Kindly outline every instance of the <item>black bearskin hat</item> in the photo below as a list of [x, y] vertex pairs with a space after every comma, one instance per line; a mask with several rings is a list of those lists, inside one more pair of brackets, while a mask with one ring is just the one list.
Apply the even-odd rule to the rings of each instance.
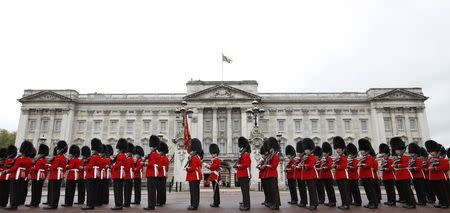
[[359, 149], [358, 150], [370, 151], [371, 147], [371, 145], [370, 141], [366, 140], [368, 139], [363, 138], [358, 140], [358, 145]]
[[345, 149], [346, 147], [345, 142], [343, 138], [339, 136], [335, 136], [334, 138], [333, 136], [333, 148], [336, 149], [340, 148], [341, 149]]
[[8, 156], [8, 158], [13, 158], [17, 156], [17, 147], [13, 145], [9, 145], [11, 146], [8, 146], [8, 152], [7, 150]]
[[128, 148], [128, 143], [126, 139], [122, 138], [120, 138], [117, 143], [116, 148], [117, 149], [121, 151], [119, 152], [126, 153]]
[[267, 144], [269, 148], [269, 150], [272, 149], [277, 152], [278, 151], [280, 151], [280, 147], [279, 143], [277, 139], [273, 137], [269, 137], [267, 140]]
[[145, 154], [143, 148], [140, 146], [136, 146], [134, 150], [134, 154], [137, 155], [141, 156], [142, 158]]
[[91, 151], [89, 147], [87, 146], [83, 146], [81, 149], [81, 155], [86, 158], [89, 158], [91, 155]]
[[450, 158], [450, 148], [448, 148], [447, 151], [447, 158]]
[[304, 150], [303, 146], [302, 141], [298, 141], [296, 144], [296, 152], [299, 153], [304, 153]]
[[3, 160], [6, 158], [7, 158], [8, 154], [8, 150], [5, 148], [1, 148], [0, 151], [0, 159]]
[[428, 158], [428, 154], [429, 155], [427, 151], [424, 147], [421, 147], [420, 150], [420, 156], [426, 158]]
[[308, 138], [306, 138], [302, 140], [302, 143], [304, 150], [308, 150], [313, 151], [313, 150], [315, 146], [315, 145], [312, 139]]
[[[169, 152], [168, 147], [168, 145], [164, 142], [160, 142], [157, 148], [158, 151], [164, 153], [162, 154], [167, 154]], [[200, 144], [200, 150], [201, 148], [201, 142]], [[199, 152], [196, 153], [200, 154]]]
[[104, 148], [105, 149], [104, 151], [105, 155], [109, 157], [109, 156], [113, 156], [114, 155], [114, 151], [113, 147], [109, 144], [107, 144]]
[[369, 155], [373, 156], [371, 157], [376, 157], [376, 154], [373, 148], [371, 147], [369, 151]]
[[446, 156], [446, 150], [444, 146], [442, 145], [440, 145], [440, 147], [439, 156], [444, 157]]
[[420, 147], [415, 143], [413, 142], [409, 144], [408, 147], [408, 153], [413, 154], [420, 155]]
[[39, 155], [44, 156], [48, 156], [49, 154], [49, 147], [45, 144], [40, 144], [39, 146], [38, 153]]
[[57, 149], [56, 154], [65, 154], [67, 152], [68, 148], [68, 144], [65, 142], [67, 141], [61, 140], [59, 142], [58, 140], [57, 146], [55, 147], [56, 151]]
[[346, 148], [346, 150], [347, 154], [356, 155], [358, 151], [357, 147], [352, 143], [349, 143]]
[[199, 139], [195, 138], [194, 138], [192, 139], [191, 139], [190, 143], [189, 152], [195, 151], [194, 152], [199, 155], [200, 154], [203, 152], [201, 142]]
[[69, 154], [76, 158], [78, 158], [80, 155], [80, 148], [76, 145], [71, 145], [69, 149]]
[[267, 148], [268, 147], [263, 146], [262, 144], [260, 147], [260, 154], [262, 155], [266, 155], [268, 151]]
[[93, 138], [91, 141], [91, 149], [92, 151], [96, 151], [98, 153], [102, 153], [103, 149], [103, 146], [101, 140], [97, 138]]
[[393, 151], [394, 150], [405, 150], [406, 148], [405, 144], [401, 138], [399, 137], [395, 137], [390, 139], [390, 145]]
[[330, 156], [332, 153], [332, 148], [330, 144], [331, 143], [325, 142], [323, 142], [322, 147], [322, 152], [324, 153], [328, 153]]
[[293, 146], [289, 145], [287, 145], [285, 149], [285, 154], [290, 156], [295, 157], [296, 155], [296, 151]]
[[314, 151], [313, 149], [313, 154], [318, 157], [321, 157], [322, 155], [322, 148], [319, 146], [315, 146]]
[[37, 151], [35, 147], [33, 146], [28, 156], [27, 157], [34, 159], [36, 157], [37, 153]]
[[151, 135], [149, 141], [149, 146], [153, 148], [157, 148], [158, 146], [161, 142], [158, 136], [154, 135]]
[[217, 144], [213, 143], [211, 145], [210, 143], [209, 150], [210, 154], [217, 154], [217, 156], [220, 152], [220, 150]]
[[250, 152], [251, 150], [249, 142], [245, 137], [241, 136], [240, 138], [239, 136], [238, 142], [238, 146], [240, 149], [245, 151], [246, 152]]
[[28, 157], [29, 157], [31, 153], [33, 148], [34, 148], [32, 143], [30, 141], [24, 140], [26, 141], [23, 141], [20, 147], [19, 152], [27, 156]]
[[426, 148], [429, 153], [432, 152], [438, 152], [440, 149], [440, 147], [438, 143], [433, 140], [429, 140], [425, 142], [425, 146]]
[[134, 153], [134, 148], [135, 148], [133, 144], [130, 142], [128, 142], [128, 147], [127, 152], [130, 153]]
[[381, 143], [379, 146], [379, 153], [390, 154], [390, 150], [389, 146], [385, 143]]

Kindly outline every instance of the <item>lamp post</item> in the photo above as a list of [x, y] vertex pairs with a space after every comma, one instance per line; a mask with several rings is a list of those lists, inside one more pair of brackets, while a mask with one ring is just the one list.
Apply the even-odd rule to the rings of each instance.
[[187, 108], [187, 103], [186, 101], [182, 101], [181, 103], [181, 107], [176, 109], [175, 111], [177, 119], [178, 118], [180, 118], [180, 116], [184, 116], [184, 113], [187, 112], [188, 116], [192, 115], [193, 114], [193, 110], [189, 108]]
[[249, 117], [250, 115], [254, 120], [254, 126], [255, 128], [258, 127], [258, 118], [262, 117], [263, 116], [265, 111], [264, 109], [260, 109], [258, 105], [259, 104], [257, 100], [254, 100], [252, 103], [252, 108], [247, 109], [246, 111]]

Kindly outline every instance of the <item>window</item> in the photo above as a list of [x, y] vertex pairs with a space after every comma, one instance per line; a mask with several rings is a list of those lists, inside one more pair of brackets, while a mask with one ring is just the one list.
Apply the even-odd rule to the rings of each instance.
[[328, 129], [330, 132], [334, 132], [335, 130], [335, 120], [328, 120]]
[[183, 130], [183, 122], [181, 121], [176, 121], [176, 128], [177, 132], [182, 132]]
[[221, 119], [220, 121], [219, 119], [219, 131], [224, 132], [225, 130], [225, 120]]
[[404, 119], [402, 118], [396, 118], [396, 126], [398, 131], [404, 131]]
[[286, 144], [284, 143], [280, 143], [280, 151], [284, 156], [285, 154], [285, 150]]
[[78, 121], [78, 132], [84, 132], [86, 127], [86, 121]]
[[409, 119], [410, 127], [411, 131], [416, 131], [417, 129], [417, 119], [415, 118], [411, 118]]
[[148, 120], [144, 120], [143, 123], [143, 132], [145, 133], [149, 133], [150, 131], [150, 121]]
[[167, 121], [163, 120], [165, 121], [160, 121], [160, 132], [164, 132], [163, 133], [167, 131]]
[[211, 132], [212, 128], [212, 125], [211, 120], [205, 120], [204, 123], [204, 131], [207, 132]]
[[36, 129], [36, 120], [30, 120], [28, 126], [30, 132], [34, 132]]
[[54, 131], [56, 132], [60, 132], [61, 130], [61, 121], [62, 120], [58, 119], [54, 121]]
[[111, 120], [110, 123], [110, 132], [114, 133], [118, 131], [118, 120]]
[[269, 132], [268, 125], [268, 120], [260, 120], [260, 125], [261, 131], [265, 133]]
[[301, 132], [301, 120], [294, 120], [294, 124], [295, 132]]
[[284, 132], [285, 130], [285, 120], [279, 120], [277, 121], [278, 125], [278, 132]]
[[49, 125], [49, 120], [42, 120], [41, 126], [40, 130], [41, 128], [41, 131], [48, 131]]
[[391, 122], [391, 118], [384, 118], [384, 121], [385, 131], [391, 131], [392, 129]]
[[134, 120], [128, 120], [127, 123], [127, 133], [132, 133], [134, 130]]
[[221, 153], [227, 153], [226, 150], [226, 141], [222, 139], [222, 141], [221, 139], [218, 145]]
[[95, 121], [94, 122], [94, 132], [98, 133], [101, 132], [102, 122], [101, 120], [97, 120]]
[[235, 132], [239, 132], [241, 128], [240, 125], [240, 121], [238, 120], [233, 120], [233, 131]]
[[367, 132], [368, 130], [368, 124], [367, 120], [361, 120], [361, 128], [362, 132]]
[[318, 132], [319, 127], [318, 126], [318, 120], [311, 120], [311, 128], [312, 132]]
[[238, 152], [239, 154], [239, 147], [237, 142], [235, 143], [233, 143], [233, 153], [237, 154]]
[[345, 119], [344, 122], [344, 129], [346, 132], [350, 132], [351, 130], [351, 120], [349, 119]]

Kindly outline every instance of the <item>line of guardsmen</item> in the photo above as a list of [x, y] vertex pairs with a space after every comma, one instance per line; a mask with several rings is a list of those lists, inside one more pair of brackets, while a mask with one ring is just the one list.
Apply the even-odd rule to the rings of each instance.
[[[336, 207], [337, 203], [334, 187], [335, 182], [340, 193], [341, 203], [338, 209], [347, 210], [352, 206], [362, 206], [362, 201], [359, 186], [362, 183], [368, 202], [364, 208], [376, 209], [382, 200], [380, 182], [384, 185], [387, 195], [386, 206], [394, 206], [398, 203], [403, 203], [403, 207], [409, 209], [432, 204], [437, 208], [447, 209], [449, 205], [450, 181], [448, 176], [449, 162], [444, 156], [450, 157], [450, 148], [446, 150], [443, 146], [432, 140], [426, 141], [424, 147], [420, 147], [415, 143], [410, 143], [407, 147], [400, 137], [391, 138], [389, 145], [382, 142], [377, 156], [369, 140], [363, 138], [358, 141], [358, 148], [352, 143], [346, 144], [341, 137], [335, 136], [332, 145], [325, 141], [321, 147], [315, 145], [312, 139], [306, 138], [296, 144], [295, 148], [290, 145], [286, 146], [285, 153], [288, 161], [285, 170], [291, 200], [287, 203], [315, 211], [320, 203], [330, 207]], [[119, 139], [116, 145], [119, 154], [114, 155], [114, 148], [110, 145], [105, 145], [97, 138], [92, 139], [90, 148], [73, 145], [68, 148], [66, 141], [59, 141], [54, 150], [53, 157], [48, 159], [49, 147], [41, 143], [37, 152], [30, 141], [25, 141], [21, 144], [18, 156], [16, 146], [0, 149], [0, 189], [10, 189], [0, 193], [0, 206], [6, 210], [14, 210], [25, 203], [29, 181], [31, 181], [31, 200], [27, 207], [38, 207], [41, 202], [43, 183], [48, 178], [48, 195], [45, 209], [54, 209], [58, 208], [62, 179], [66, 180], [64, 202], [61, 206], [83, 205], [82, 210], [88, 210], [109, 203], [109, 186], [112, 179], [115, 206], [111, 210], [120, 210], [134, 204], [139, 205], [141, 201], [141, 180], [144, 176], [143, 171], [146, 167], [145, 178], [147, 178], [148, 206], [143, 210], [154, 210], [156, 206], [163, 206], [166, 202], [166, 183], [169, 164], [167, 143], [161, 142], [157, 136], [151, 135], [149, 142], [150, 152], [146, 157], [141, 146], [134, 146], [125, 139]], [[219, 157], [220, 151], [217, 144], [211, 144], [209, 148], [212, 159], [210, 163], [203, 162], [203, 151], [200, 139], [192, 138], [186, 148], [189, 154], [185, 169], [190, 192], [190, 204], [187, 210], [197, 210], [200, 202], [200, 184], [203, 166], [211, 171], [209, 178], [213, 188], [213, 201], [211, 207], [219, 207], [220, 201], [221, 161]], [[265, 199], [261, 204], [273, 210], [278, 210], [281, 204], [278, 186], [278, 168], [280, 161], [280, 143], [273, 137], [268, 137], [260, 147], [260, 160], [257, 164]], [[235, 166], [237, 180], [243, 196], [238, 208], [243, 211], [250, 211], [251, 148], [247, 138], [239, 137], [238, 142], [240, 154]], [[75, 188], [78, 190], [78, 201], [74, 203]], [[133, 187], [135, 198], [131, 203]], [[381, 174], [381, 180], [378, 176], [378, 170]], [[325, 196], [329, 200], [325, 204]]]

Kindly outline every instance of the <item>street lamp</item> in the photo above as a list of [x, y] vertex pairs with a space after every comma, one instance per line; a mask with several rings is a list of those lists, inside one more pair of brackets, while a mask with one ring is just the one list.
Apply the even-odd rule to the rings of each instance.
[[187, 107], [187, 103], [186, 101], [182, 101], [181, 103], [181, 107], [176, 109], [175, 111], [177, 119], [178, 118], [181, 116], [184, 116], [184, 114], [186, 111], [189, 117], [193, 113], [192, 109], [188, 108]]
[[276, 136], [277, 141], [280, 143], [282, 138], [282, 134], [280, 133], [279, 132]]
[[258, 125], [258, 116], [261, 117], [264, 115], [265, 110], [258, 107], [258, 101], [256, 100], [255, 99], [252, 103], [252, 108], [247, 109], [246, 111], [249, 117], [250, 115], [254, 120], [254, 127], [257, 127]]

